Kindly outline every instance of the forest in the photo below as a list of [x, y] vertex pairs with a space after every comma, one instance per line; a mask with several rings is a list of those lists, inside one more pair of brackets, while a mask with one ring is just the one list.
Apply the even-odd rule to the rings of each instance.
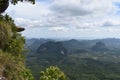
[[27, 39], [26, 42], [26, 49], [27, 47], [29, 51], [28, 54], [26, 54], [27, 61], [26, 62], [27, 65], [31, 70], [36, 79], [37, 80], [38, 80], [40, 75], [39, 74], [38, 69], [41, 71], [50, 66], [57, 66], [68, 76], [69, 80], [119, 80], [120, 78], [120, 67], [119, 69], [120, 63], [120, 53], [119, 55], [120, 47], [120, 39], [110, 38], [106, 38], [108, 39], [87, 40], [78, 40], [74, 39], [68, 40], [63, 40], [63, 41], [51, 39]]

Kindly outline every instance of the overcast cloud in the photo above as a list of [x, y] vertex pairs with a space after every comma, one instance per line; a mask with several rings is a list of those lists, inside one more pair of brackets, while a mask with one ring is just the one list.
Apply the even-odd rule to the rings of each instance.
[[[35, 28], [39, 29], [39, 32], [37, 32], [38, 35], [40, 31], [42, 31], [47, 32], [53, 34], [57, 32], [58, 35], [64, 35], [60, 37], [69, 37], [68, 35], [72, 35], [70, 37], [78, 37], [74, 35], [76, 34], [80, 34], [81, 37], [88, 36], [89, 38], [89, 33], [93, 34], [95, 35], [90, 37], [97, 38], [98, 35], [102, 38], [107, 37], [120, 37], [118, 34], [120, 27], [120, 22], [119, 24], [120, 18], [120, 8], [119, 6], [120, 0], [43, 0], [37, 0], [36, 4], [34, 5], [33, 5], [29, 3], [20, 3], [15, 6], [11, 5], [10, 6], [6, 12], [7, 13], [11, 15], [15, 20], [15, 23], [20, 26], [27, 28], [27, 30], [22, 34], [25, 36], [29, 37], [33, 37], [35, 36], [26, 36], [28, 35], [28, 31], [32, 31], [33, 29], [31, 28]], [[95, 32], [99, 34], [96, 34], [92, 33], [92, 32]], [[50, 34], [44, 36], [49, 36], [54, 37], [50, 35], [48, 35]], [[41, 35], [37, 36], [36, 37], [40, 37]], [[46, 30], [42, 29], [44, 28], [48, 30]], [[72, 33], [73, 34], [68, 34], [68, 33]], [[63, 34], [60, 33], [62, 32]], [[102, 34], [104, 33], [105, 35]], [[84, 35], [81, 35], [82, 34]]]

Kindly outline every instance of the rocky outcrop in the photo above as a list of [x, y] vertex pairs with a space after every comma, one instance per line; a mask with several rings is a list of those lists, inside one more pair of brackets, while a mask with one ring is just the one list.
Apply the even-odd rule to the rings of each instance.
[[54, 54], [58, 54], [65, 55], [68, 53], [66, 48], [63, 46], [62, 42], [54, 42], [50, 41], [48, 42], [43, 44], [38, 48], [37, 52], [41, 54], [42, 53]]
[[43, 59], [47, 60], [51, 63], [55, 63], [60, 61], [64, 59], [64, 57], [66, 57], [68, 53], [67, 49], [63, 46], [62, 42], [56, 42], [50, 41], [45, 43], [44, 43], [38, 48], [37, 53], [38, 53], [37, 56], [38, 54], [38, 59], [42, 59], [43, 61]]
[[98, 42], [92, 47], [92, 51], [103, 52], [108, 51], [107, 47], [106, 47], [105, 43], [98, 41], [100, 42]]
[[17, 27], [17, 32], [21, 32], [25, 30], [26, 29], [18, 26]]

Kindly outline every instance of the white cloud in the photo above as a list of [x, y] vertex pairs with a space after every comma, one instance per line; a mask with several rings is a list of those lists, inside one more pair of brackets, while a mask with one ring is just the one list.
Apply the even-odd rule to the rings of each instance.
[[116, 9], [117, 8], [113, 5], [113, 1], [115, 0], [108, 0], [110, 1], [106, 0], [54, 0], [54, 1], [51, 7], [54, 12], [57, 12], [57, 14], [68, 16], [72, 16], [70, 15], [75, 16], [83, 16], [90, 15], [97, 16], [102, 14], [102, 15], [110, 12]]
[[68, 32], [69, 29], [65, 27], [53, 27], [48, 30], [52, 31], [56, 31], [57, 33], [57, 31]]
[[[19, 3], [19, 4], [15, 6], [11, 5], [10, 6], [7, 12], [14, 17], [18, 25], [20, 24], [20, 25], [28, 27], [53, 27], [64, 26], [68, 27], [71, 26], [79, 28], [85, 28], [83, 29], [89, 28], [98, 27], [102, 25], [105, 26], [109, 26], [117, 23], [115, 22], [108, 21], [102, 22], [104, 19], [99, 19], [107, 15], [109, 15], [110, 12], [112, 14], [115, 10], [116, 12], [116, 7], [113, 3], [113, 1], [117, 1], [115, 0], [96, 0], [52, 0], [54, 1], [50, 3], [52, 4], [43, 4], [42, 2], [38, 2], [34, 5], [27, 3], [23, 3], [25, 4]], [[102, 21], [97, 21], [97, 19], [101, 20]]]
[[27, 27], [31, 28], [31, 27], [35, 28], [36, 27], [41, 26], [41, 21], [33, 20], [26, 19], [22, 18], [16, 18], [15, 21], [16, 24], [23, 27]]
[[49, 10], [47, 4], [45, 7], [43, 3], [38, 2], [34, 5], [26, 2], [27, 3], [23, 3], [19, 2], [17, 5], [13, 5], [9, 4], [11, 5], [9, 6], [7, 11], [6, 12], [13, 16], [15, 19], [16, 17], [17, 16], [26, 18], [35, 19], [41, 18], [41, 16], [45, 16], [49, 14], [50, 13], [52, 12]]
[[102, 25], [104, 27], [120, 27], [120, 23], [119, 20], [108, 19], [104, 21]]
[[[50, 30], [49, 31], [62, 32], [64, 32], [62, 33], [71, 31], [71, 33], [76, 31], [77, 32], [81, 32], [85, 33], [86, 32], [89, 36], [89, 32], [93, 32], [91, 31], [98, 33], [107, 31], [110, 32], [114, 32], [117, 30], [112, 28], [115, 27], [119, 27], [120, 25], [119, 20], [120, 22], [120, 16], [115, 14], [118, 10], [118, 7], [113, 3], [116, 2], [120, 2], [119, 0], [49, 0], [51, 1], [47, 0], [43, 2], [38, 2], [34, 5], [27, 3], [23, 3], [25, 4], [20, 3], [17, 5], [16, 6], [10, 5], [9, 9], [6, 12], [10, 14], [15, 20], [15, 23], [20, 26], [32, 28], [41, 28], [46, 27]], [[104, 29], [106, 29], [105, 31], [101, 31]]]

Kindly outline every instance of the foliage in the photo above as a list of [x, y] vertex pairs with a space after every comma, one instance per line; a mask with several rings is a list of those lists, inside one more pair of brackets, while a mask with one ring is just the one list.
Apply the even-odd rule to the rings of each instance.
[[17, 32], [17, 28], [12, 19], [9, 15], [4, 15], [6, 16], [1, 15], [0, 18], [0, 75], [8, 79], [9, 80], [34, 80], [34, 79], [30, 71], [26, 68], [25, 64], [25, 60], [24, 55], [23, 53], [25, 40], [24, 37], [22, 37], [20, 33]]
[[4, 47], [6, 42], [8, 42], [11, 37], [12, 37], [13, 33], [13, 30], [14, 32], [16, 28], [13, 22], [14, 22], [11, 17], [7, 16], [9, 15], [2, 16], [4, 15], [0, 15], [0, 49], [2, 45], [2, 47]]
[[0, 21], [0, 47], [2, 47], [3, 49], [4, 46], [9, 40], [12, 35], [11, 33], [11, 29], [10, 25], [5, 23], [6, 22]]
[[23, 37], [22, 38], [20, 34], [15, 34], [12, 39], [11, 38], [5, 46], [4, 50], [11, 53], [15, 56], [16, 55], [22, 54], [22, 53], [24, 49], [24, 43], [25, 41]]
[[35, 0], [9, 0], [13, 5], [14, 3], [14, 5], [18, 3], [18, 1], [23, 2], [24, 1], [28, 1], [32, 3], [33, 4], [35, 4]]
[[34, 77], [32, 75], [30, 70], [29, 69], [25, 69], [21, 74], [24, 79], [27, 80], [34, 80]]
[[46, 71], [41, 71], [40, 74], [40, 80], [68, 80], [64, 73], [57, 67], [53, 66], [50, 66], [50, 67], [45, 70]]
[[21, 56], [18, 57], [14, 56], [9, 53], [6, 53], [0, 50], [0, 75], [1, 75], [5, 77], [9, 80], [34, 80], [32, 76], [32, 75], [28, 69], [25, 68], [27, 67], [25, 67], [23, 62], [24, 60], [22, 56], [20, 57]]
[[16, 27], [13, 20], [12, 19], [12, 18], [7, 15], [3, 16], [2, 15], [0, 22], [0, 26], [1, 24], [0, 29], [0, 38], [1, 36], [0, 40], [1, 46], [0, 46], [3, 51], [11, 53], [15, 55], [21, 54], [23, 50], [25, 41], [24, 38], [25, 37], [22, 37], [20, 33], [17, 33]]
[[32, 3], [33, 5], [35, 2], [35, 0], [0, 0], [0, 72], [0, 76], [2, 76], [6, 78], [8, 79], [6, 80], [34, 80], [34, 79], [30, 71], [26, 68], [25, 63], [24, 55], [22, 54], [23, 52], [25, 40], [24, 37], [22, 37], [20, 33], [17, 32], [17, 27], [14, 23], [14, 21], [10, 16], [6, 14], [7, 15], [2, 15], [1, 13], [3, 13], [8, 7], [10, 2], [15, 5], [16, 3], [17, 5], [18, 1], [22, 2], [24, 1], [28, 1]]
[[35, 0], [0, 0], [0, 13], [2, 13], [8, 8], [9, 4], [9, 2], [10, 2], [15, 5], [19, 2], [18, 1], [22, 2], [27, 1], [33, 3], [31, 4], [35, 4]]

